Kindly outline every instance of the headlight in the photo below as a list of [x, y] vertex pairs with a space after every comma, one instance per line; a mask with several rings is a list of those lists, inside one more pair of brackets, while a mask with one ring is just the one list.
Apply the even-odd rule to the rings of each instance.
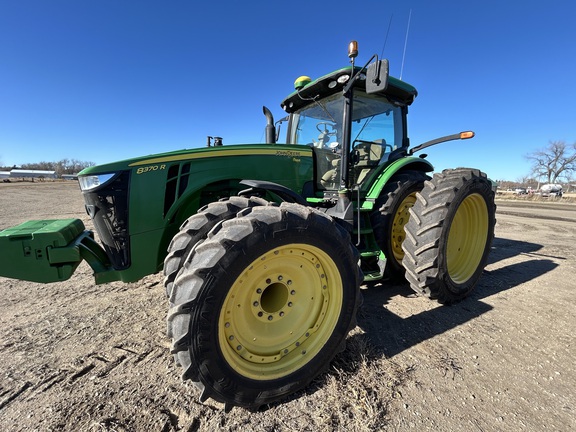
[[89, 191], [94, 189], [103, 185], [112, 179], [115, 175], [115, 173], [110, 173], [106, 174], [94, 175], [81, 176], [77, 177], [82, 191]]

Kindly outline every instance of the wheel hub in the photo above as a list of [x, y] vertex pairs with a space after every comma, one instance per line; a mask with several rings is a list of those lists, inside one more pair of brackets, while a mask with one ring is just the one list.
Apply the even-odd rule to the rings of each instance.
[[224, 356], [231, 366], [252, 378], [268, 379], [272, 376], [283, 375], [302, 366], [320, 349], [333, 331], [342, 302], [340, 280], [333, 262], [324, 252], [310, 245], [290, 245], [271, 250], [258, 258], [239, 276], [226, 297], [219, 319], [219, 337]]
[[485, 202], [480, 194], [472, 194], [463, 201], [456, 213], [449, 234], [447, 244], [447, 264], [448, 272], [452, 280], [456, 283], [464, 283], [473, 276], [482, 258], [487, 238], [489, 224], [487, 207]]

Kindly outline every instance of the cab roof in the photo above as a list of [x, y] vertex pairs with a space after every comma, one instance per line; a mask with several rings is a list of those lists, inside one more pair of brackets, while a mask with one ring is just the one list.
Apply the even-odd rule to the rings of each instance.
[[[300, 108], [309, 104], [312, 99], [318, 97], [323, 98], [341, 91], [344, 87], [352, 74], [352, 65], [330, 73], [310, 82], [298, 91], [294, 91], [281, 103], [281, 107], [288, 113], [294, 112]], [[386, 89], [376, 94], [402, 105], [410, 105], [414, 100], [418, 93], [415, 87], [405, 82], [393, 77], [388, 77], [388, 84]], [[365, 79], [360, 78], [355, 82], [354, 87], [364, 91], [366, 87]], [[356, 74], [363, 68], [356, 66], [353, 73]]]

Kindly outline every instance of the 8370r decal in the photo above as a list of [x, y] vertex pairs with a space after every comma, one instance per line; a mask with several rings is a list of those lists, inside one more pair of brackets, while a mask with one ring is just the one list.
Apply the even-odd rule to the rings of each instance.
[[136, 171], [136, 174], [141, 174], [148, 173], [160, 170], [164, 170], [166, 167], [165, 163], [161, 165], [152, 165], [138, 168]]

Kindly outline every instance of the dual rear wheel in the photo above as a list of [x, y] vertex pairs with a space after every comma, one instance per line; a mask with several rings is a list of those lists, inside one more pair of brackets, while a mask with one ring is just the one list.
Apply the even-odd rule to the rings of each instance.
[[495, 218], [494, 194], [491, 183], [484, 173], [474, 169], [459, 168], [436, 174], [431, 178], [418, 171], [404, 171], [395, 175], [383, 190], [379, 202], [379, 211], [372, 214], [372, 223], [376, 240], [387, 257], [386, 274], [393, 281], [407, 280], [413, 291], [443, 303], [452, 303], [460, 300], [470, 293], [478, 281], [486, 264], [494, 234]]

